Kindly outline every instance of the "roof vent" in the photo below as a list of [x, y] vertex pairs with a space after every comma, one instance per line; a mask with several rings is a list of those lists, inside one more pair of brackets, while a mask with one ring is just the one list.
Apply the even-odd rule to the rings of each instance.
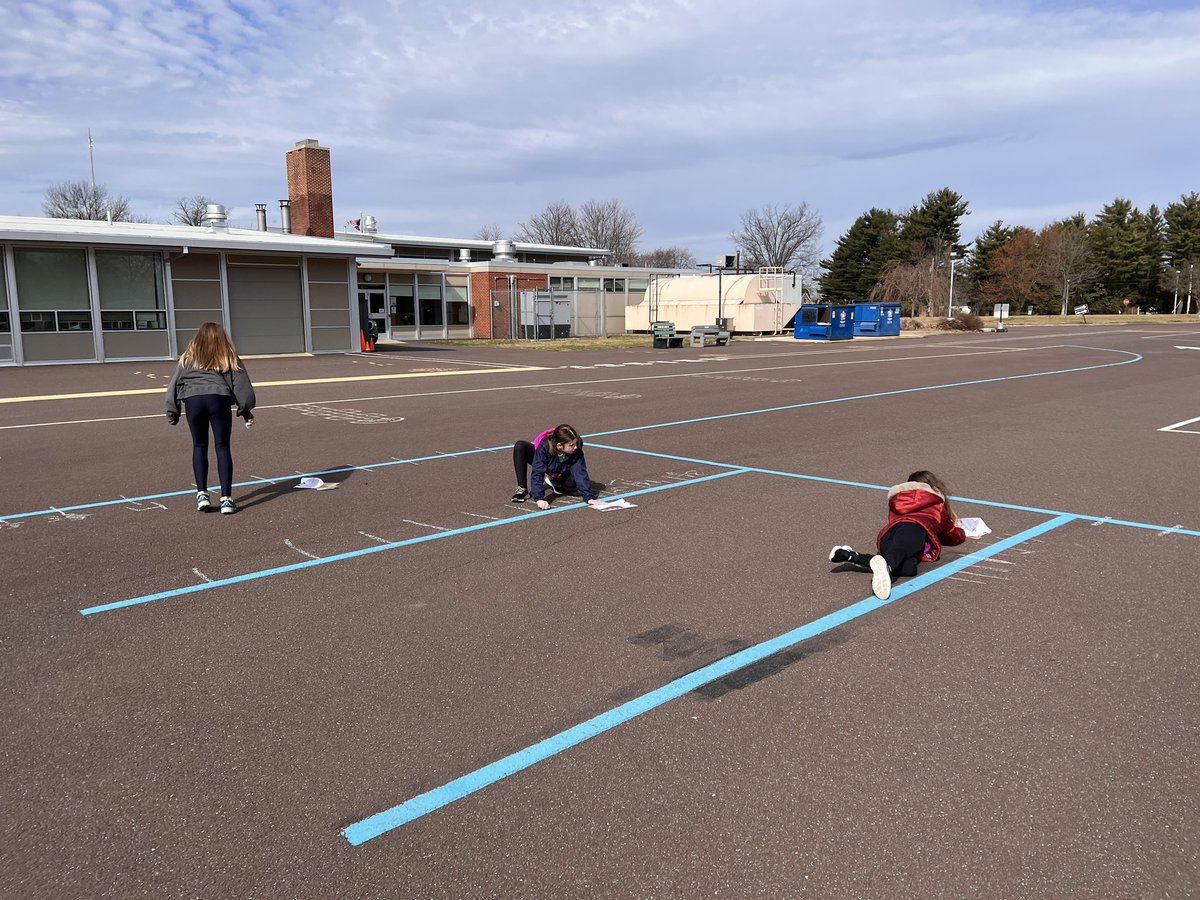
[[516, 261], [516, 255], [515, 245], [513, 241], [504, 239], [494, 241], [492, 249], [493, 255], [496, 260], [509, 261]]
[[459, 256], [459, 263], [467, 263], [471, 262], [471, 250], [468, 248], [463, 248], [458, 250]]
[[226, 208], [222, 204], [211, 203], [207, 204], [205, 212], [202, 218], [201, 225], [215, 231], [228, 231], [228, 217]]
[[377, 233], [377, 225], [376, 218], [370, 214], [363, 217], [362, 224], [362, 229], [364, 233], [373, 234]]

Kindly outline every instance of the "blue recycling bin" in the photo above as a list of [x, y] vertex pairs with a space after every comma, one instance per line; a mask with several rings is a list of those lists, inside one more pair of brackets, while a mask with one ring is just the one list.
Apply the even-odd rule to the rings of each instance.
[[863, 301], [854, 303], [854, 336], [898, 336], [900, 332], [900, 303], [883, 303]]
[[803, 304], [795, 319], [794, 338], [804, 340], [851, 340], [854, 335], [854, 310], [852, 306], [832, 306], [828, 304]]

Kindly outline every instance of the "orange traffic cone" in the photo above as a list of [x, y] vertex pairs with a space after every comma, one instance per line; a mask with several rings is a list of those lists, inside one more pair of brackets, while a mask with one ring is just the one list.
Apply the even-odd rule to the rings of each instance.
[[368, 352], [374, 352], [374, 347], [371, 341], [369, 340], [365, 331], [360, 329], [360, 338], [361, 352], [367, 353]]

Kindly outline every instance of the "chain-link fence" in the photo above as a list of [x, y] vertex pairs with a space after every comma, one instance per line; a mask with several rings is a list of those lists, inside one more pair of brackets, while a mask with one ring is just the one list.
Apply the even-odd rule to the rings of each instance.
[[492, 316], [491, 338], [538, 341], [562, 339], [569, 337], [606, 337], [611, 333], [622, 333], [624, 329], [624, 295], [599, 291], [528, 290], [524, 291], [494, 290], [491, 294]]

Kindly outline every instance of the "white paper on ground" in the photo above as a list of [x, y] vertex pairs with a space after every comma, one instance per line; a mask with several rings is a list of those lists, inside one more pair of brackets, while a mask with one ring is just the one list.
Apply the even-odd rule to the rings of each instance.
[[307, 476], [301, 478], [300, 482], [294, 487], [302, 489], [319, 489], [325, 484], [322, 479], [318, 477]]
[[593, 504], [591, 508], [601, 511], [609, 511], [619, 509], [625, 509], [636, 508], [636, 505], [631, 503], [624, 499], [617, 499], [615, 500], [602, 502], [598, 504]]
[[991, 530], [981, 518], [968, 517], [959, 519], [960, 524], [963, 529], [966, 536], [970, 538], [980, 538], [987, 534], [991, 533]]

